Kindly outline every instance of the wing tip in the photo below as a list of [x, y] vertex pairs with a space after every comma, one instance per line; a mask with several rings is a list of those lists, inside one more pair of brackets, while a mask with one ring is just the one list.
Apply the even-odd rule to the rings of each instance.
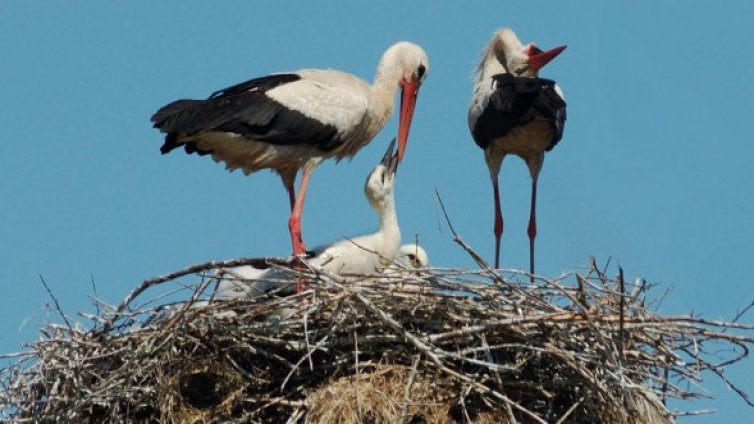
[[165, 138], [164, 142], [160, 149], [161, 154], [164, 155], [170, 152], [181, 145], [177, 141], [177, 133], [168, 133]]

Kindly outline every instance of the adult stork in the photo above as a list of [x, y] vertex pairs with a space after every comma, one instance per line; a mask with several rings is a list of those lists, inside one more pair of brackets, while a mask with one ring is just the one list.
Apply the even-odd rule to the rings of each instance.
[[499, 267], [500, 242], [503, 231], [503, 221], [498, 183], [498, 177], [503, 159], [508, 154], [514, 154], [522, 158], [527, 164], [532, 180], [530, 215], [527, 233], [530, 241], [530, 273], [534, 275], [534, 243], [537, 231], [536, 222], [536, 202], [538, 177], [543, 164], [545, 152], [550, 151], [562, 137], [566, 114], [566, 106], [562, 92], [554, 81], [537, 77], [540, 69], [562, 52], [567, 46], [561, 46], [544, 52], [534, 44], [522, 44], [511, 29], [503, 28], [495, 33], [485, 49], [477, 69], [473, 97], [468, 116], [470, 130], [477, 145], [483, 149], [493, 186], [495, 208], [494, 231], [496, 240], [495, 251], [495, 268]]
[[[399, 250], [400, 238], [400, 230], [394, 200], [395, 175], [399, 160], [394, 140], [390, 144], [382, 160], [367, 177], [364, 192], [370, 204], [377, 214], [380, 225], [378, 230], [372, 233], [343, 239], [333, 243], [314, 248], [310, 257], [306, 259], [310, 264], [347, 278], [356, 274], [357, 278], [366, 275], [377, 274], [391, 264]], [[250, 266], [244, 266], [222, 271], [218, 276], [221, 280], [218, 289], [219, 297], [256, 297], [273, 290], [282, 294], [291, 293], [294, 285], [298, 286], [298, 281], [289, 273], [275, 269], [260, 270]]]
[[[398, 130], [398, 161], [403, 160], [418, 91], [429, 70], [428, 58], [420, 46], [407, 42], [398, 42], [386, 50], [379, 62], [374, 82], [370, 85], [353, 75], [335, 70], [304, 69], [296, 72], [275, 74], [249, 80], [215, 92], [205, 100], [177, 100], [161, 108], [151, 118], [155, 128], [166, 134], [161, 150], [163, 154], [182, 146], [187, 153], [211, 154], [215, 161], [223, 161], [229, 170], [240, 169], [247, 175], [258, 170], [268, 168], [278, 173], [288, 193], [291, 210], [289, 228], [294, 256], [304, 256], [306, 249], [301, 233], [301, 216], [311, 172], [320, 162], [328, 158], [342, 159], [352, 157], [384, 127], [393, 110], [393, 100], [398, 89], [402, 91]], [[302, 174], [298, 190], [294, 193], [294, 185], [299, 169]]]

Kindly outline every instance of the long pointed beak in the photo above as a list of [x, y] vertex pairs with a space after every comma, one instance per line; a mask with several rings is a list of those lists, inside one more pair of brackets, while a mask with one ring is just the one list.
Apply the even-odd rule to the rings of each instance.
[[547, 51], [530, 55], [528, 63], [531, 70], [535, 72], [539, 71], [543, 67], [561, 53], [567, 46], [563, 45]]
[[381, 164], [386, 167], [388, 171], [392, 174], [396, 172], [397, 168], [399, 162], [398, 155], [395, 151], [396, 138], [393, 138], [390, 143], [387, 150], [382, 159]]
[[402, 161], [408, 139], [409, 132], [414, 111], [419, 88], [419, 82], [415, 81], [409, 81], [405, 80], [401, 80], [402, 92], [399, 121], [398, 136], [398, 149], [397, 154], [399, 162]]

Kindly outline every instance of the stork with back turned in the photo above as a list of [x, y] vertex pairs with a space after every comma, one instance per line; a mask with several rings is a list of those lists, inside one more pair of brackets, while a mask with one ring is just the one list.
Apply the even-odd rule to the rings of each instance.
[[528, 229], [530, 261], [530, 274], [534, 275], [534, 244], [537, 232], [536, 211], [537, 181], [543, 164], [545, 153], [553, 148], [562, 137], [566, 114], [566, 106], [562, 92], [555, 82], [538, 76], [540, 69], [562, 52], [567, 46], [561, 46], [544, 52], [534, 44], [522, 44], [511, 29], [503, 28], [496, 32], [484, 50], [477, 69], [473, 96], [468, 117], [470, 130], [477, 145], [483, 149], [493, 187], [495, 213], [494, 228], [495, 240], [495, 267], [499, 268], [500, 242], [503, 231], [503, 221], [498, 183], [498, 177], [504, 156], [514, 154], [522, 158], [526, 163], [532, 179], [530, 214]]
[[[311, 172], [323, 159], [334, 158], [338, 161], [352, 157], [384, 127], [393, 110], [394, 97], [399, 88], [402, 92], [398, 129], [398, 161], [402, 160], [406, 147], [418, 91], [429, 70], [428, 57], [418, 45], [400, 41], [389, 48], [379, 62], [373, 85], [350, 74], [335, 70], [306, 69], [290, 73], [275, 74], [250, 80], [215, 92], [205, 100], [177, 100], [161, 108], [152, 117], [153, 126], [167, 135], [160, 151], [165, 154], [181, 146], [187, 153], [210, 154], [214, 160], [224, 162], [229, 170], [240, 169], [247, 175], [261, 169], [271, 169], [279, 174], [288, 193], [291, 211], [288, 224], [294, 256], [304, 256], [306, 249], [301, 233], [301, 217]], [[294, 193], [294, 185], [299, 169], [302, 173], [298, 190]]]

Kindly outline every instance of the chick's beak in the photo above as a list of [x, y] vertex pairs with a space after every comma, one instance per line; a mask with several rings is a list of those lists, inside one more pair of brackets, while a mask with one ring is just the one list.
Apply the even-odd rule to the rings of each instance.
[[398, 152], [395, 151], [396, 139], [397, 138], [393, 138], [390, 143], [386, 152], [381, 160], [381, 164], [387, 169], [389, 173], [394, 174], [397, 170], [398, 165], [399, 161], [398, 156]]

